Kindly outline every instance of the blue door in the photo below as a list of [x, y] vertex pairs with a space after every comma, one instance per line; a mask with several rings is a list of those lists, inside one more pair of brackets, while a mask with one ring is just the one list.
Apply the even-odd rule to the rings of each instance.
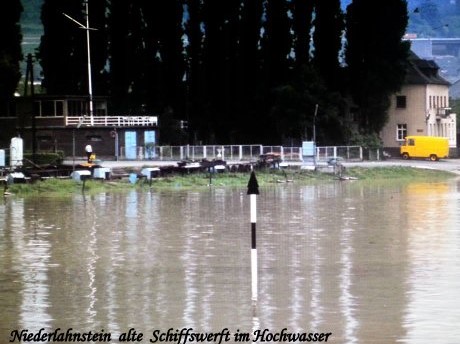
[[149, 130], [144, 132], [145, 155], [146, 160], [147, 159], [151, 159], [155, 158], [155, 143], [156, 145], [155, 131], [151, 130]]
[[126, 159], [131, 159], [135, 160], [137, 155], [136, 156], [137, 140], [137, 136], [135, 131], [126, 131], [125, 134], [125, 153]]

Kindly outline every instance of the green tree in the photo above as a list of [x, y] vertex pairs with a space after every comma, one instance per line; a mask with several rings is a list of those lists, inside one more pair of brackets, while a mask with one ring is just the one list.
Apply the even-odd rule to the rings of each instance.
[[[407, 23], [406, 1], [402, 0], [387, 0], [376, 8], [367, 0], [352, 0], [346, 15], [346, 47], [343, 61], [341, 60], [344, 24], [339, 0], [230, 0], [222, 2], [211, 0], [90, 0], [90, 25], [99, 30], [92, 32], [93, 73], [98, 94], [109, 93], [113, 112], [136, 113], [144, 110], [165, 116], [170, 136], [169, 143], [184, 139], [185, 132], [175, 136], [175, 123], [180, 119], [188, 121], [194, 137], [206, 143], [251, 142], [279, 144], [282, 140], [294, 142], [311, 135], [315, 105], [319, 106], [317, 125], [320, 143], [344, 142], [345, 134], [344, 107], [343, 95], [349, 96], [358, 108], [357, 114], [361, 132], [377, 134], [385, 122], [389, 96], [401, 87], [409, 45], [401, 42]], [[81, 22], [85, 22], [83, 0], [45, 0], [42, 13], [45, 31], [40, 48], [40, 56], [48, 93], [87, 93], [85, 32], [61, 14], [65, 12]]]
[[111, 0], [109, 11], [110, 65], [110, 89], [114, 107], [120, 111], [153, 111], [160, 113], [166, 110], [174, 113], [182, 97], [181, 82], [184, 73], [182, 36], [182, 1], [157, 1], [141, 0], [133, 2], [129, 2], [122, 0]]
[[108, 74], [109, 72], [107, 67], [108, 63], [109, 54], [108, 45], [108, 37], [107, 28], [108, 22], [107, 13], [108, 5], [107, 0], [87, 0], [90, 14], [89, 21], [90, 26], [96, 30], [90, 30], [91, 56], [92, 79], [93, 85], [93, 93], [96, 95], [108, 95]]
[[314, 47], [313, 58], [313, 62], [320, 74], [324, 79], [327, 85], [334, 89], [338, 89], [338, 82], [342, 79], [338, 76], [341, 70], [340, 66], [339, 57], [342, 47], [342, 38], [344, 27], [344, 17], [340, 5], [340, 0], [315, 0], [315, 13], [313, 43]]
[[[268, 144], [279, 142], [281, 134], [276, 126], [277, 119], [275, 116], [283, 115], [273, 110], [277, 106], [276, 102], [278, 98], [276, 94], [278, 88], [288, 84], [293, 73], [291, 67], [293, 66], [292, 45], [291, 22], [288, 15], [288, 2], [285, 0], [268, 0], [265, 7], [263, 27], [264, 32], [261, 41], [261, 73], [260, 73], [258, 94], [259, 102], [257, 108], [258, 117], [256, 119], [259, 125], [259, 129], [256, 133], [260, 142]], [[263, 127], [260, 123], [264, 123]]]
[[313, 133], [315, 125], [316, 142], [323, 145], [340, 144], [344, 143], [345, 139], [346, 131], [342, 117], [345, 103], [342, 96], [337, 92], [331, 91], [318, 71], [312, 64], [303, 67], [303, 69], [291, 79], [289, 83], [277, 87], [273, 93], [275, 99], [274, 104], [271, 110], [271, 117], [275, 122], [276, 132], [272, 133], [284, 144], [291, 145], [300, 145], [302, 140], [312, 140], [314, 135]]
[[[143, 26], [141, 9], [138, 2], [134, 2], [121, 0], [111, 0], [109, 12], [110, 68], [110, 84], [111, 98], [114, 110], [127, 112], [136, 111], [142, 106], [142, 79], [145, 68], [145, 62], [144, 58], [145, 44], [142, 37]], [[156, 57], [151, 56], [151, 61]]]
[[390, 101], [390, 95], [399, 90], [404, 80], [409, 47], [409, 43], [402, 40], [407, 24], [408, 18], [406, 0], [389, 0], [380, 3], [378, 7], [366, 0], [354, 0], [347, 8], [346, 21], [346, 33], [347, 41], [345, 55], [346, 62], [348, 67], [349, 89], [354, 102], [358, 107], [359, 126], [361, 131], [369, 133], [378, 133], [387, 121], [387, 111]]
[[241, 17], [239, 25], [239, 40], [237, 62], [237, 70], [236, 93], [237, 105], [234, 116], [235, 120], [238, 124], [232, 135], [239, 142], [250, 142], [256, 140], [254, 133], [260, 132], [260, 123], [263, 119], [258, 109], [261, 87], [259, 83], [261, 71], [261, 54], [259, 48], [261, 36], [263, 5], [261, 1], [246, 0], [242, 2], [241, 11]]
[[42, 11], [41, 15], [44, 31], [39, 48], [38, 56], [43, 72], [43, 79], [42, 83], [48, 94], [83, 94], [87, 93], [86, 46], [86, 40], [85, 31], [79, 29], [77, 25], [63, 15], [63, 12], [82, 23], [85, 23], [84, 18], [84, 9], [80, 0], [71, 0], [67, 1], [53, 0], [45, 0], [42, 7]]
[[142, 96], [141, 101], [145, 105], [145, 109], [150, 112], [160, 113], [162, 120], [162, 134], [169, 131], [169, 135], [163, 135], [162, 141], [174, 144], [183, 144], [187, 142], [183, 139], [187, 131], [179, 130], [178, 121], [183, 118], [184, 108], [184, 91], [182, 83], [184, 72], [183, 41], [182, 43], [183, 29], [182, 21], [183, 17], [183, 5], [181, 1], [164, 0], [153, 2], [148, 0], [140, 1], [144, 28], [141, 33], [144, 49], [140, 53], [143, 71], [139, 71], [142, 77], [134, 92]]
[[312, 0], [308, 1], [302, 0], [293, 0], [292, 2], [293, 32], [295, 60], [298, 73], [304, 68], [304, 66], [310, 62], [310, 49], [312, 22], [314, 2]]
[[156, 28], [158, 40], [155, 49], [160, 56], [161, 64], [161, 87], [164, 91], [163, 98], [160, 103], [162, 108], [165, 106], [171, 107], [176, 111], [182, 112], [184, 95], [182, 81], [185, 72], [184, 53], [184, 47], [182, 39], [184, 32], [182, 23], [183, 17], [183, 6], [182, 1], [161, 0], [163, 1], [157, 1], [157, 5], [155, 9], [155, 15], [151, 17], [156, 24], [150, 21], [148, 25]]
[[[85, 1], [77, 0], [60, 1], [56, 0], [45, 0], [42, 7], [41, 18], [44, 30], [38, 51], [38, 57], [43, 73], [43, 79], [42, 83], [48, 94], [88, 94], [88, 70], [86, 30], [64, 15], [65, 14], [77, 21], [82, 25], [86, 27], [86, 10]], [[106, 84], [107, 72], [105, 68], [107, 61], [107, 40], [105, 28], [106, 24], [106, 0], [92, 0], [88, 2], [89, 22], [90, 27], [95, 29], [90, 31], [91, 72], [92, 88], [93, 94], [106, 94]]]
[[238, 44], [238, 21], [240, 0], [230, 0], [223, 3], [209, 0], [203, 2], [202, 13], [204, 34], [203, 47], [203, 63], [205, 95], [205, 102], [202, 116], [200, 116], [202, 134], [207, 136], [206, 141], [211, 142], [218, 138], [224, 143], [230, 139], [228, 134], [232, 132], [235, 124], [232, 118], [235, 101], [237, 56]]
[[184, 63], [185, 61], [184, 82], [184, 118], [189, 121], [189, 129], [193, 136], [198, 135], [204, 125], [200, 115], [204, 112], [205, 96], [203, 58], [203, 43], [204, 34], [201, 27], [202, 23], [202, 4], [201, 0], [186, 0], [186, 11], [188, 15], [184, 25], [184, 33], [186, 37]]
[[21, 44], [22, 38], [21, 30], [19, 25], [21, 13], [23, 10], [20, 0], [11, 0], [3, 3], [3, 7], [0, 13], [0, 98], [1, 110], [4, 110], [3, 106], [13, 97], [21, 75], [20, 73], [19, 62], [22, 58]]
[[288, 15], [288, 2], [285, 0], [268, 0], [266, 3], [265, 14], [266, 20], [263, 25], [264, 32], [261, 43], [262, 63], [262, 67], [263, 77], [268, 88], [276, 87], [284, 83], [289, 77], [289, 71], [292, 61], [291, 53], [292, 47], [292, 36], [290, 31], [291, 25]]
[[132, 70], [139, 62], [135, 63], [136, 44], [132, 31], [132, 16], [133, 6], [130, 2], [122, 0], [111, 0], [108, 12], [108, 26], [109, 52], [109, 63], [110, 67], [109, 78], [109, 91], [112, 107], [117, 111], [126, 111], [130, 109], [132, 105], [128, 96], [132, 93]]

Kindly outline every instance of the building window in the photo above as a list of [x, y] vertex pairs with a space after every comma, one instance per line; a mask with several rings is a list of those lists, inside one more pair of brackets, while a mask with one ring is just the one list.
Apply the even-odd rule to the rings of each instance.
[[55, 116], [62, 117], [60, 116], [64, 116], [64, 102], [62, 101], [56, 101], [55, 104]]
[[89, 114], [89, 110], [88, 105], [86, 101], [76, 100], [69, 100], [68, 103], [68, 115], [71, 116], [80, 116], [87, 115]]
[[50, 101], [42, 101], [41, 104], [41, 116], [53, 117], [54, 115], [54, 102]]
[[104, 101], [95, 101], [94, 104], [94, 115], [99, 116], [107, 116], [107, 103]]
[[34, 102], [33, 107], [34, 114], [37, 116], [44, 117], [62, 117], [64, 114], [64, 102], [62, 101], [48, 100], [44, 100], [42, 101], [38, 101]]
[[403, 141], [407, 135], [407, 124], [397, 124], [397, 131], [396, 140], [399, 141]]
[[406, 96], [396, 96], [396, 108], [406, 108]]

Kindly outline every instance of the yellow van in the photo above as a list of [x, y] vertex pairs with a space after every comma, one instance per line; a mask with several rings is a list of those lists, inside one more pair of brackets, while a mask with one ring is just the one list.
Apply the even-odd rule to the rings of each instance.
[[428, 158], [432, 161], [436, 161], [442, 158], [448, 158], [449, 152], [449, 143], [447, 138], [443, 137], [421, 136], [407, 136], [404, 143], [400, 148], [400, 154], [403, 159], [418, 158]]

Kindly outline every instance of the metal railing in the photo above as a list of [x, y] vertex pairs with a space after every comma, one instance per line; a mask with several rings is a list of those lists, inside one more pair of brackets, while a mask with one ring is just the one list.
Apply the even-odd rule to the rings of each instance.
[[[243, 161], [252, 162], [257, 161], [262, 154], [272, 153], [279, 154], [283, 161], [301, 162], [303, 159], [301, 147], [266, 146], [260, 145], [204, 145], [200, 146], [188, 145], [183, 146], [159, 146], [147, 147], [141, 146], [131, 147], [136, 153], [136, 160], [156, 160], [173, 161], [192, 160], [196, 161], [204, 159], [211, 160], [219, 159], [229, 161]], [[366, 151], [360, 146], [322, 146], [316, 148], [316, 162], [324, 162], [336, 158], [340, 158], [347, 161], [361, 161], [365, 158], [371, 160], [381, 160], [379, 150], [371, 151]], [[126, 147], [120, 147], [120, 156], [126, 159]]]
[[327, 161], [333, 158], [341, 158], [345, 160], [358, 161], [363, 161], [363, 148], [360, 146], [323, 146], [316, 148], [316, 157], [317, 161]]
[[219, 159], [233, 161], [255, 161], [262, 153], [263, 146], [259, 145], [211, 145], [199, 146], [187, 145], [185, 146], [160, 146], [154, 147], [152, 152], [147, 155], [154, 159], [163, 160], [184, 160], [188, 159], [192, 160], [196, 160], [209, 159], [207, 160]]
[[66, 116], [66, 126], [76, 126], [81, 125], [85, 126], [112, 127], [119, 127], [142, 126], [158, 126], [158, 116], [93, 116], [92, 120], [89, 116], [88, 116], [83, 119], [83, 117], [75, 116]]

